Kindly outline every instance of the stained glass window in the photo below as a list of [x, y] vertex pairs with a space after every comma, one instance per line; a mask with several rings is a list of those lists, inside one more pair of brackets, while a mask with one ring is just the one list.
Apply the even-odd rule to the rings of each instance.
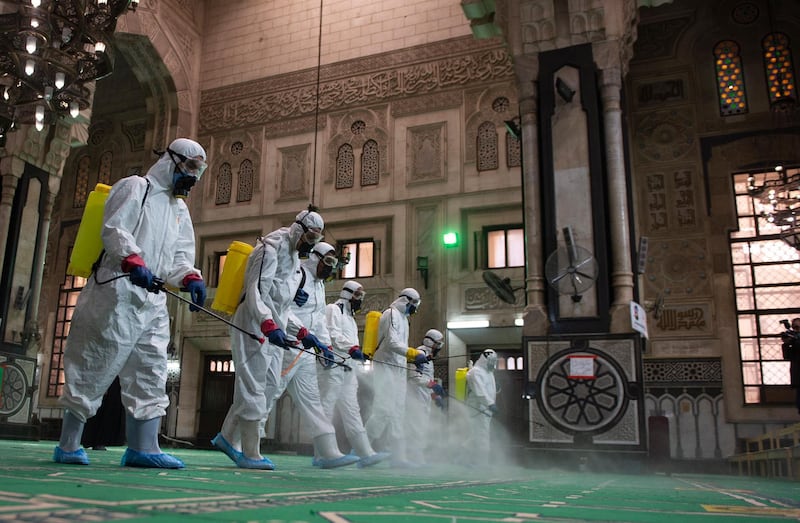
[[791, 51], [789, 45], [789, 38], [783, 33], [773, 33], [766, 36], [762, 42], [763, 59], [764, 63], [770, 102], [771, 105], [796, 99], [796, 90]]
[[721, 116], [727, 116], [747, 113], [748, 111], [741, 57], [739, 45], [733, 41], [727, 40], [718, 43], [714, 49], [715, 62], [720, 112]]

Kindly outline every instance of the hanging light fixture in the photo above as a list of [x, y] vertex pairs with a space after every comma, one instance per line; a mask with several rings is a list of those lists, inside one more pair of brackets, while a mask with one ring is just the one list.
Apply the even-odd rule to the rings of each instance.
[[7, 132], [22, 124], [34, 124], [39, 130], [59, 117], [74, 116], [90, 105], [90, 93], [85, 84], [110, 74], [113, 69], [113, 36], [118, 18], [127, 11], [136, 9], [139, 1], [123, 0], [2, 0], [0, 4], [0, 108], [0, 139]]
[[769, 171], [750, 175], [747, 180], [748, 186], [748, 192], [753, 199], [755, 211], [762, 219], [778, 228], [781, 236], [785, 241], [800, 250], [800, 185], [800, 168], [787, 168], [780, 164]]

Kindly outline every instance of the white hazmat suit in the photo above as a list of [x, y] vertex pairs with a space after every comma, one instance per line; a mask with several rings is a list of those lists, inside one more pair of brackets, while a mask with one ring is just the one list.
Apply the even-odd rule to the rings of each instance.
[[468, 414], [470, 418], [470, 429], [469, 448], [474, 456], [481, 456], [488, 460], [490, 445], [490, 428], [492, 418], [497, 411], [496, 402], [496, 385], [494, 373], [497, 363], [497, 354], [493, 349], [487, 348], [482, 353], [466, 375], [467, 387], [467, 404], [470, 408]]
[[80, 437], [86, 419], [94, 415], [113, 380], [119, 375], [122, 402], [126, 410], [128, 447], [122, 465], [182, 468], [180, 460], [162, 453], [158, 446], [158, 431], [169, 402], [165, 389], [167, 377], [167, 351], [170, 335], [165, 293], [153, 292], [133, 284], [125, 262], [134, 259], [156, 277], [175, 287], [185, 287], [189, 279], [203, 279], [195, 267], [195, 239], [191, 217], [184, 201], [173, 194], [175, 181], [187, 158], [202, 158], [202, 169], [207, 154], [198, 143], [187, 139], [177, 139], [144, 176], [130, 176], [113, 184], [105, 204], [102, 231], [104, 252], [98, 265], [80, 294], [72, 319], [64, 357], [65, 382], [60, 404], [66, 409], [61, 440], [54, 456], [56, 462], [88, 464], [88, 458], [81, 460]]
[[439, 403], [443, 401], [443, 389], [436, 382], [434, 376], [434, 358], [443, 345], [443, 334], [434, 328], [427, 331], [423, 344], [416, 348], [431, 360], [421, 365], [410, 365], [407, 374], [408, 378], [405, 423], [406, 421], [406, 440], [419, 442], [422, 446], [430, 440], [432, 419], [431, 405], [435, 395]]
[[[328, 374], [335, 365], [332, 360], [333, 352], [322, 353], [323, 365], [319, 365], [313, 350], [306, 349], [301, 347], [284, 350], [280, 384], [275, 388], [268, 386], [267, 393], [272, 400], [269, 410], [272, 411], [275, 403], [286, 390], [292, 398], [293, 403], [300, 413], [301, 419], [313, 440], [316, 459], [314, 464], [323, 468], [334, 468], [349, 465], [360, 461], [357, 456], [345, 455], [339, 450], [336, 440], [335, 428], [325, 413], [323, 404], [335, 401], [333, 397], [321, 396], [317, 379], [319, 374]], [[319, 242], [312, 250], [308, 258], [301, 262], [300, 270], [292, 280], [294, 289], [302, 289], [308, 296], [307, 300], [301, 305], [293, 301], [291, 307], [292, 314], [327, 347], [330, 346], [330, 338], [325, 322], [325, 301], [324, 278], [330, 274], [337, 262], [334, 247], [324, 242]], [[332, 265], [326, 265], [325, 260], [331, 260]], [[332, 359], [325, 361], [326, 356]]]
[[[401, 291], [399, 296], [381, 315], [378, 331], [378, 346], [373, 357], [374, 363], [372, 374], [373, 397], [371, 411], [365, 425], [370, 441], [374, 448], [379, 448], [377, 443], [385, 438], [387, 443], [386, 447], [392, 455], [392, 465], [396, 467], [406, 467], [410, 465], [406, 457], [406, 443], [404, 422], [405, 410], [407, 361], [416, 358], [418, 351], [408, 348], [409, 328], [409, 316], [415, 313], [421, 302], [419, 293], [414, 289], [408, 288]], [[423, 353], [422, 360], [428, 361]]]
[[295, 295], [294, 277], [300, 267], [299, 252], [308, 250], [321, 240], [324, 221], [318, 213], [311, 211], [300, 212], [291, 226], [278, 229], [259, 239], [246, 264], [241, 302], [232, 318], [232, 322], [248, 332], [262, 332], [269, 338], [268, 342], [260, 343], [237, 329], [230, 329], [232, 356], [236, 370], [233, 401], [219, 434], [212, 441], [213, 445], [227, 454], [240, 468], [274, 470], [274, 464], [267, 458], [261, 456], [259, 426], [265, 419], [274, 393], [280, 385], [280, 375], [285, 344], [290, 344], [307, 330], [291, 312], [290, 306]]
[[327, 419], [332, 421], [336, 411], [340, 415], [345, 433], [356, 454], [361, 458], [358, 466], [362, 467], [376, 464], [386, 459], [390, 454], [383, 452], [375, 452], [370, 444], [362, 419], [358, 399], [358, 391], [357, 362], [365, 360], [360, 348], [357, 324], [354, 315], [360, 308], [364, 294], [363, 287], [358, 282], [348, 281], [343, 286], [339, 299], [326, 306], [325, 319], [335, 355], [341, 358], [351, 357], [352, 372], [337, 366], [327, 371], [318, 373], [320, 393], [325, 400], [323, 406]]

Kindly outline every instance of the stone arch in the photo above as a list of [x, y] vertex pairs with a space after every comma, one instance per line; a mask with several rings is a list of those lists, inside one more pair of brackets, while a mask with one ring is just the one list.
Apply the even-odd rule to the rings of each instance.
[[[465, 105], [467, 112], [466, 116], [465, 135], [466, 139], [465, 148], [465, 162], [474, 164], [477, 160], [477, 145], [478, 127], [486, 121], [493, 122], [497, 128], [505, 128], [504, 120], [510, 120], [519, 115], [519, 104], [516, 93], [516, 89], [510, 82], [500, 85], [495, 85], [479, 91], [474, 91], [466, 94]], [[493, 109], [493, 103], [500, 98], [508, 99], [508, 108], [501, 113]], [[500, 140], [505, 148], [505, 139]]]
[[[379, 177], [388, 174], [389, 164], [389, 137], [387, 119], [387, 106], [382, 105], [378, 107], [360, 108], [345, 112], [330, 115], [331, 127], [331, 137], [326, 154], [328, 164], [335, 166], [340, 149], [345, 144], [350, 144], [360, 157], [362, 147], [370, 139], [378, 144], [379, 166]], [[352, 128], [354, 122], [364, 122], [365, 126], [363, 133], [354, 134]], [[335, 183], [334, 176], [335, 169], [328, 168], [325, 183]]]
[[174, 138], [180, 136], [196, 137], [198, 128], [197, 116], [199, 105], [199, 86], [196, 56], [201, 48], [199, 33], [196, 28], [189, 27], [185, 21], [194, 19], [190, 13], [173, 12], [160, 9], [155, 5], [150, 8], [140, 7], [137, 11], [128, 13], [119, 20], [116, 33], [117, 51], [125, 55], [142, 87], [148, 94], [148, 124], [148, 144], [162, 149]]

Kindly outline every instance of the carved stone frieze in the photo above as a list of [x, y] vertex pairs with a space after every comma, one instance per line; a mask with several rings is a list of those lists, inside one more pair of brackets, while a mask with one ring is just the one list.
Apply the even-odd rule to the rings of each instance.
[[662, 162], [678, 160], [685, 156], [696, 147], [697, 139], [694, 119], [690, 109], [673, 108], [668, 110], [659, 110], [644, 114], [639, 117], [634, 129], [636, 148], [636, 154], [643, 160]]
[[447, 138], [446, 131], [446, 126], [444, 122], [408, 128], [408, 138], [406, 142], [407, 183], [411, 183], [438, 180], [443, 180], [446, 176], [446, 159], [445, 155]]
[[280, 176], [279, 183], [279, 200], [291, 200], [308, 198], [308, 194], [306, 181], [309, 177], [310, 158], [311, 144], [300, 144], [279, 149], [280, 164], [279, 169]]
[[353, 65], [348, 62], [342, 65], [333, 64], [320, 82], [318, 97], [315, 77], [305, 72], [281, 76], [277, 78], [258, 80], [247, 84], [204, 91], [201, 96], [200, 124], [202, 132], [210, 132], [216, 129], [247, 126], [303, 116], [319, 110], [326, 111], [373, 104], [418, 95], [438, 93], [478, 81], [489, 81], [513, 77], [513, 68], [509, 56], [503, 49], [482, 47], [462, 54], [455, 53], [425, 59], [425, 52], [416, 57], [402, 52], [396, 54], [409, 60], [402, 60], [383, 70], [372, 66], [373, 59], [362, 60], [359, 71], [351, 75], [341, 74]]
[[[501, 300], [487, 287], [485, 285], [477, 287], [468, 287], [464, 289], [464, 311], [476, 311], [520, 308], [523, 305], [510, 304]], [[516, 282], [516, 286], [521, 286], [522, 282]]]
[[691, 25], [693, 17], [688, 14], [682, 17], [641, 24], [637, 28], [638, 35], [633, 50], [633, 62], [671, 58], [675, 56], [677, 43], [682, 35]]
[[677, 232], [689, 232], [698, 231], [702, 225], [701, 216], [697, 209], [702, 185], [697, 179], [697, 175], [691, 165], [667, 170], [647, 170], [641, 190], [643, 195], [639, 200], [640, 210], [646, 234], [651, 235], [673, 235]]
[[709, 266], [710, 262], [705, 238], [650, 240], [645, 271], [645, 295], [649, 297], [663, 295], [672, 299], [691, 296], [696, 297], [711, 297], [711, 282], [709, 276]]
[[687, 385], [707, 385], [719, 386], [722, 382], [722, 365], [719, 359], [707, 359], [669, 359], [647, 360], [643, 363], [644, 377], [648, 387], [659, 386], [675, 386], [680, 384]]
[[126, 138], [128, 139], [131, 151], [140, 151], [144, 149], [144, 144], [146, 135], [147, 125], [145, 120], [135, 120], [135, 121], [122, 122], [122, 131]]
[[409, 98], [393, 101], [391, 105], [391, 115], [394, 117], [400, 117], [453, 108], [461, 106], [462, 100], [462, 93], [459, 91], [450, 91], [446, 92], [434, 93], [422, 96]]

